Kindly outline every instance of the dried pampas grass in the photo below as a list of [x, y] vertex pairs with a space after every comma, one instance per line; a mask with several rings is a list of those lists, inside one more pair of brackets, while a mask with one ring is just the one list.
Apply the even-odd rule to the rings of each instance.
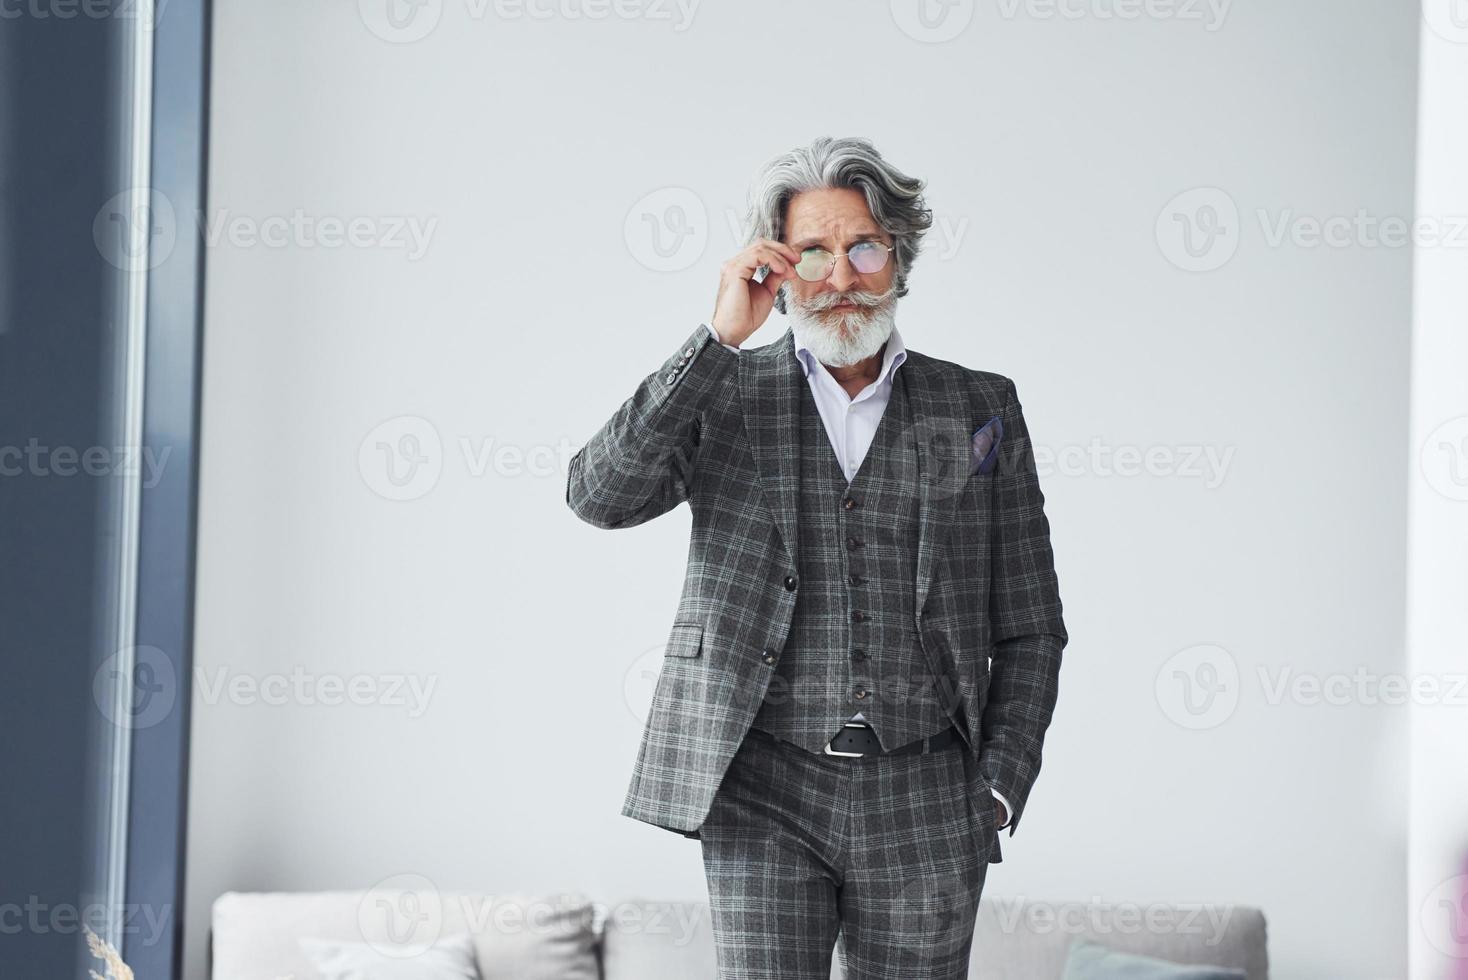
[[[83, 925], [89, 949], [94, 958], [103, 960], [106, 971], [105, 975], [99, 974], [94, 970], [89, 970], [90, 976], [96, 980], [135, 980], [133, 972], [122, 959], [118, 951], [106, 940], [97, 935], [89, 926]], [[289, 975], [278, 980], [294, 980], [294, 975]]]

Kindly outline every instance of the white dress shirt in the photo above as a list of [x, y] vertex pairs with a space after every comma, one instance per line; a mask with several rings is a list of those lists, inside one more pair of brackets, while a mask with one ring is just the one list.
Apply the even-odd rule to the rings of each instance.
[[[869, 449], [890, 398], [895, 370], [906, 360], [907, 352], [895, 323], [883, 353], [883, 360], [877, 379], [861, 390], [853, 399], [805, 344], [799, 330], [792, 328], [795, 351], [836, 456], [849, 483], [858, 471]], [[1000, 793], [991, 789], [994, 796], [1004, 805], [1007, 825], [1012, 808]], [[722, 343], [717, 332], [709, 323], [705, 325], [713, 337]], [[863, 721], [863, 714], [857, 711], [852, 720]], [[737, 353], [739, 348], [724, 343], [726, 348]]]

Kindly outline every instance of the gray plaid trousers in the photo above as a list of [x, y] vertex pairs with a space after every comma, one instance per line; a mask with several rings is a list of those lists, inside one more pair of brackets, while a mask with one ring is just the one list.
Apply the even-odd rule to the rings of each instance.
[[960, 744], [926, 753], [856, 758], [826, 756], [753, 729], [733, 758], [700, 832], [720, 980], [827, 980], [831, 975], [834, 945], [846, 980], [944, 980], [967, 977], [975, 921], [995, 819], [993, 799], [975, 799], [967, 790], [965, 750]]

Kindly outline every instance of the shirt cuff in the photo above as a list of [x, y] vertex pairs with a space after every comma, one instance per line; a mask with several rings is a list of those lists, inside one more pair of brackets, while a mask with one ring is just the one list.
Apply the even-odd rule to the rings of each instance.
[[1007, 799], [1000, 793], [991, 787], [990, 790], [995, 799], [1004, 806], [1006, 814], [1006, 819], [1004, 823], [999, 825], [996, 829], [1002, 829], [1010, 824], [1013, 818], [1014, 812], [1013, 808]]
[[728, 344], [723, 344], [716, 330], [709, 324], [705, 323], [704, 325], [708, 330], [715, 340], [720, 342], [725, 348], [734, 352], [739, 352], [739, 348]]

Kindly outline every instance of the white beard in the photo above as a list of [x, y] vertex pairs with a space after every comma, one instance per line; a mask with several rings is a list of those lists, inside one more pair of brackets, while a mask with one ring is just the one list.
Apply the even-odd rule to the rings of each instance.
[[[895, 322], [896, 295], [894, 286], [880, 294], [859, 291], [822, 293], [807, 300], [799, 299], [791, 288], [786, 291], [786, 306], [793, 330], [822, 364], [836, 368], [850, 366], [875, 355], [890, 336]], [[832, 307], [842, 303], [857, 303], [858, 310], [840, 313], [827, 312]]]

